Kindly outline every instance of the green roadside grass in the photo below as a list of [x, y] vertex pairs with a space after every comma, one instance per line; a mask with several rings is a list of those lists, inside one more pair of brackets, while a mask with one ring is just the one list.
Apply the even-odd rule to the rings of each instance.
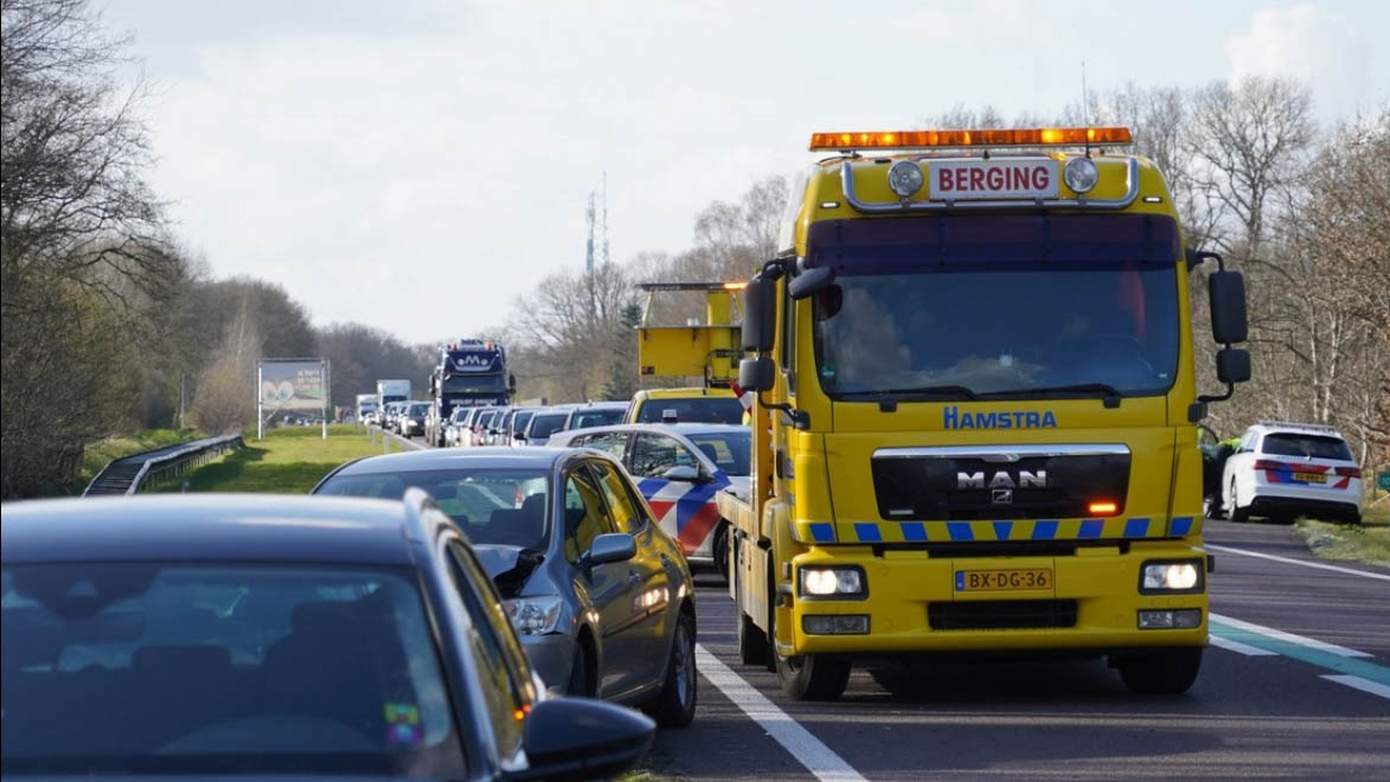
[[1313, 553], [1323, 558], [1370, 564], [1390, 567], [1390, 504], [1383, 502], [1378, 506], [1365, 508], [1362, 525], [1335, 524], [1300, 518], [1295, 528]]
[[[268, 430], [263, 440], [257, 441], [251, 433], [245, 437], [245, 447], [190, 473], [186, 478], [189, 492], [231, 492], [303, 494], [309, 492], [318, 481], [334, 468], [349, 460], [384, 453], [380, 432], [373, 445], [366, 430], [351, 424], [330, 425], [327, 439], [322, 439], [320, 427], [284, 427]], [[389, 453], [405, 449], [392, 440]], [[163, 490], [177, 493], [182, 487], [175, 483]]]
[[182, 442], [198, 439], [204, 435], [193, 429], [148, 429], [125, 436], [107, 438], [86, 447], [78, 473], [68, 487], [69, 494], [80, 494], [110, 461], [138, 453]]

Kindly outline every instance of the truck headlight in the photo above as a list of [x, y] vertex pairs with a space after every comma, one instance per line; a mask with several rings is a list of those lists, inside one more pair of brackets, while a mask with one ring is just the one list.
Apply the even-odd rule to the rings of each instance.
[[800, 588], [799, 592], [802, 597], [817, 598], [864, 598], [867, 593], [866, 577], [860, 567], [820, 567], [812, 566], [799, 568]]
[[559, 596], [542, 596], [515, 599], [504, 601], [504, 606], [516, 631], [522, 635], [539, 635], [557, 631], [561, 614], [562, 600]]
[[1160, 593], [1188, 593], [1201, 592], [1203, 588], [1203, 563], [1199, 560], [1181, 560], [1183, 561], [1145, 562], [1141, 568], [1140, 592], [1145, 594]]

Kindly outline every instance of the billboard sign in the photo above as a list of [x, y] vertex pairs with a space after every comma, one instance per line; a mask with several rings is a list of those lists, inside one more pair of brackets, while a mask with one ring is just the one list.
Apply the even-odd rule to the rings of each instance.
[[323, 419], [325, 437], [330, 397], [329, 364], [326, 359], [261, 359], [257, 366], [258, 408], [258, 435], [262, 423], [278, 414], [293, 412], [298, 413], [318, 413]]

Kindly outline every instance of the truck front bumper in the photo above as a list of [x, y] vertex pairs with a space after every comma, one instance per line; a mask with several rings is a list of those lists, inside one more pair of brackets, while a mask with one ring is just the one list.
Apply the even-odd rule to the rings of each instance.
[[[1060, 556], [931, 556], [924, 549], [883, 550], [877, 555], [870, 546], [817, 547], [794, 558], [792, 581], [781, 584], [777, 603], [778, 647], [780, 654], [826, 653], [868, 657], [960, 652], [1104, 654], [1163, 647], [1198, 647], [1207, 645], [1208, 598], [1205, 589], [1206, 555], [1188, 541], [1135, 542], [1123, 554], [1120, 546], [1078, 547], [1075, 554]], [[799, 593], [797, 581], [801, 568], [816, 566], [854, 566], [863, 569], [866, 596], [856, 599], [813, 598]], [[1202, 591], [1188, 594], [1141, 594], [1140, 574], [1143, 563], [1153, 561], [1195, 561], [1203, 572]], [[1048, 588], [968, 591], [957, 588], [960, 574], [975, 571], [1047, 571], [1051, 576]], [[1195, 626], [1176, 629], [1140, 629], [1140, 611], [1184, 611], [1189, 621], [1196, 612]], [[867, 616], [867, 632], [825, 633], [826, 616]], [[840, 623], [841, 629], [862, 626], [858, 619]]]

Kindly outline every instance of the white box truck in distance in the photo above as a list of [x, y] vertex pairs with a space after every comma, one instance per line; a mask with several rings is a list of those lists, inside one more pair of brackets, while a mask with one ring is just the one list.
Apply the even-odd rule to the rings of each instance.
[[406, 401], [411, 398], [412, 390], [411, 380], [405, 379], [378, 379], [377, 384], [377, 397], [378, 409], [383, 408], [387, 403], [394, 402]]

